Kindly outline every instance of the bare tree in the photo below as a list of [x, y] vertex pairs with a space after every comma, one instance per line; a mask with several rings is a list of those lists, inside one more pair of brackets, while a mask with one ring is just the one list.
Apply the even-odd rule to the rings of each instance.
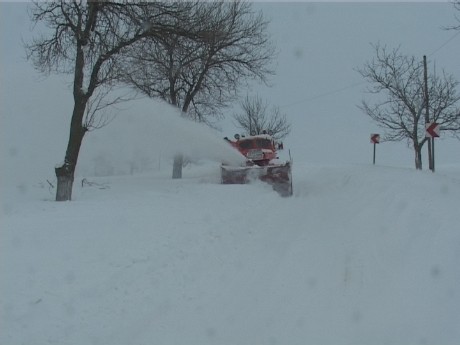
[[[266, 30], [268, 24], [261, 13], [255, 13], [250, 3], [243, 1], [219, 2], [198, 1], [192, 2], [194, 6], [191, 15], [205, 25], [200, 32], [200, 40], [192, 40], [179, 35], [171, 35], [160, 40], [158, 45], [149, 44], [138, 51], [133, 51], [131, 61], [125, 66], [132, 66], [126, 73], [128, 83], [134, 86], [150, 97], [158, 97], [181, 109], [183, 115], [198, 121], [207, 123], [221, 115], [221, 109], [235, 99], [242, 84], [249, 79], [257, 79], [265, 83], [268, 75], [273, 73], [268, 66], [275, 53]], [[174, 158], [173, 178], [182, 178], [183, 157], [180, 153]]]
[[[373, 105], [363, 100], [360, 109], [374, 120], [381, 127], [385, 130], [384, 141], [398, 141], [406, 139], [413, 148], [415, 153], [415, 165], [416, 169], [422, 169], [422, 148], [426, 141], [425, 134], [425, 116], [426, 102], [424, 84], [424, 72], [422, 59], [401, 54], [399, 48], [390, 50], [380, 45], [374, 45], [375, 55], [373, 60], [366, 63], [364, 67], [358, 71], [370, 84], [369, 93], [378, 94], [378, 98]], [[457, 135], [460, 130], [460, 109], [456, 104], [460, 100], [460, 96], [456, 91], [457, 81], [450, 75], [443, 71], [440, 75], [428, 75], [428, 93], [430, 121], [439, 123], [442, 131]]]
[[[456, 21], [457, 19], [458, 24], [447, 28], [449, 29], [460, 30], [460, 15], [455, 15]], [[454, 0], [453, 3], [454, 8], [459, 12], [460, 12], [460, 0]]]
[[255, 135], [262, 134], [265, 130], [272, 135], [275, 139], [280, 140], [286, 137], [291, 132], [291, 126], [288, 122], [285, 114], [281, 114], [279, 107], [275, 106], [269, 107], [269, 104], [258, 96], [250, 97], [248, 94], [245, 99], [240, 103], [243, 112], [233, 116], [237, 123], [238, 127], [246, 131], [248, 134]]
[[[454, 17], [457, 23], [441, 27], [445, 30], [453, 30], [460, 31], [460, 0], [452, 0], [451, 3], [454, 9], [457, 13], [454, 13]], [[452, 39], [457, 36], [455, 35], [449, 40], [453, 40]]]
[[74, 104], [71, 119], [69, 139], [63, 165], [54, 170], [58, 180], [56, 201], [71, 200], [74, 174], [83, 138], [88, 131], [99, 127], [105, 123], [96, 117], [100, 110], [120, 100], [116, 98], [107, 101], [107, 96], [120, 77], [119, 72], [119, 60], [130, 48], [147, 40], [158, 40], [171, 34], [193, 35], [189, 28], [200, 27], [188, 14], [190, 6], [187, 2], [154, 2], [66, 1], [62, 0], [53, 2], [36, 2], [30, 13], [31, 20], [35, 23], [42, 23], [49, 29], [48, 36], [38, 37], [25, 47], [36, 69], [46, 74], [53, 72], [73, 75], [73, 90]]

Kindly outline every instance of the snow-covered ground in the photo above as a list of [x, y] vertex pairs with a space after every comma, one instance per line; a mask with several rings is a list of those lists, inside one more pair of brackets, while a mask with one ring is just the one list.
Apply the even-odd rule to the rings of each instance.
[[218, 163], [206, 162], [185, 167], [183, 180], [171, 180], [169, 169], [133, 176], [89, 177], [82, 183], [82, 176], [75, 183], [73, 202], [56, 203], [47, 183], [16, 191], [19, 195], [3, 200], [0, 239], [0, 345], [85, 344], [138, 345], [163, 344], [248, 344], [457, 344], [460, 337], [460, 216], [458, 204], [460, 192], [460, 166], [450, 166], [435, 173], [371, 165], [317, 166], [296, 162], [294, 166], [294, 197], [282, 198], [260, 181], [250, 185], [220, 185]]

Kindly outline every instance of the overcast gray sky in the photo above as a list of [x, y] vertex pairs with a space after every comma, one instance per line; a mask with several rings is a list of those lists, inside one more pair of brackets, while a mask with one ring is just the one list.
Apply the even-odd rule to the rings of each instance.
[[[318, 3], [304, 2], [290, 3], [282, 2], [256, 3], [255, 7], [262, 10], [271, 21], [270, 30], [280, 53], [277, 60], [276, 76], [271, 79], [272, 87], [254, 85], [251, 90], [281, 108], [292, 124], [293, 130], [286, 143], [297, 161], [330, 164], [337, 163], [368, 164], [371, 160], [371, 145], [368, 140], [371, 133], [381, 131], [357, 107], [363, 97], [366, 85], [355, 70], [374, 55], [370, 44], [379, 42], [390, 47], [401, 47], [401, 52], [421, 57], [428, 55], [429, 69], [446, 70], [460, 80], [460, 36], [454, 31], [445, 31], [442, 27], [456, 24], [454, 8], [450, 2], [390, 2]], [[0, 2], [0, 55], [1, 153], [4, 164], [13, 157], [16, 162], [23, 161], [25, 167], [28, 160], [40, 158], [41, 169], [49, 169], [63, 160], [67, 142], [72, 100], [68, 77], [56, 76], [45, 78], [37, 73], [26, 60], [22, 42], [39, 33], [37, 29], [33, 31], [26, 12], [26, 4]], [[378, 148], [377, 163], [390, 166], [413, 166], [413, 154], [405, 143], [382, 143]], [[460, 140], [442, 138], [437, 141], [437, 164], [460, 164]], [[89, 144], [104, 141], [110, 136], [110, 127], [122, 126], [118, 119], [105, 129], [90, 134], [85, 140]], [[222, 123], [225, 136], [232, 135], [235, 130], [228, 119]]]
[[[364, 92], [366, 85], [356, 70], [374, 55], [370, 44], [380, 42], [394, 48], [400, 46], [403, 53], [421, 57], [427, 54], [431, 69], [435, 64], [438, 71], [443, 68], [460, 80], [460, 34], [450, 40], [457, 32], [441, 30], [443, 26], [455, 24], [454, 9], [449, 2], [439, 3], [375, 3], [371, 2], [355, 3], [303, 3], [273, 3], [260, 5], [266, 15], [272, 18], [271, 28], [280, 51], [277, 74], [273, 81], [274, 85], [271, 89], [261, 88], [271, 102], [280, 105], [283, 111], [292, 119], [294, 130], [290, 138], [295, 151], [303, 150], [301, 154], [306, 160], [334, 162], [368, 162], [370, 132], [381, 132], [356, 106], [366, 96]], [[412, 165], [412, 152], [406, 148], [406, 143], [388, 144], [378, 146], [381, 163], [390, 165], [408, 161]], [[456, 140], [443, 140], [439, 147], [439, 155], [445, 149], [446, 156], [440, 156], [440, 162], [454, 161], [460, 163], [460, 142]]]

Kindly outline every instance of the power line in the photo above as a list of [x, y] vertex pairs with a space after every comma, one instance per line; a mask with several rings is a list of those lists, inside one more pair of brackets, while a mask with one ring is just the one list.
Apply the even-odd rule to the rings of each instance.
[[427, 56], [430, 57], [446, 46], [448, 44], [459, 35], [460, 35], [460, 30], [459, 30], [451, 37], [445, 42], [431, 53]]
[[[332, 90], [321, 94], [304, 99], [303, 100], [287, 104], [280, 106], [280, 108], [284, 108], [292, 106], [303, 103], [321, 98], [341, 92], [355, 87], [363, 84], [367, 82], [363, 81], [359, 82], [348, 85], [339, 89]], [[460, 35], [460, 30], [459, 30], [441, 45], [429, 54], [426, 56], [430, 57], [437, 53], [439, 51], [447, 45], [458, 36]]]
[[332, 90], [321, 94], [304, 99], [303, 100], [287, 104], [280, 106], [280, 108], [283, 108], [292, 106], [306, 102], [314, 100], [321, 98], [341, 92], [355, 87], [361, 85], [365, 83], [363, 80], [362, 82], [358, 82], [353, 84], [348, 85], [339, 89]]

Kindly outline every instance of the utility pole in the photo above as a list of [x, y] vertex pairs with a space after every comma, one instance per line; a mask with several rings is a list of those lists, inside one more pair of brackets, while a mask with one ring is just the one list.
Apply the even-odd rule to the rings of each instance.
[[[427, 64], [426, 55], [423, 56], [424, 76], [424, 86], [425, 114], [425, 123], [429, 123], [430, 122], [429, 115], [429, 94], [428, 89]], [[432, 138], [427, 138], [428, 150], [429, 169], [433, 171], [434, 173], [434, 166], [432, 150], [432, 143], [434, 140], [430, 139]]]

